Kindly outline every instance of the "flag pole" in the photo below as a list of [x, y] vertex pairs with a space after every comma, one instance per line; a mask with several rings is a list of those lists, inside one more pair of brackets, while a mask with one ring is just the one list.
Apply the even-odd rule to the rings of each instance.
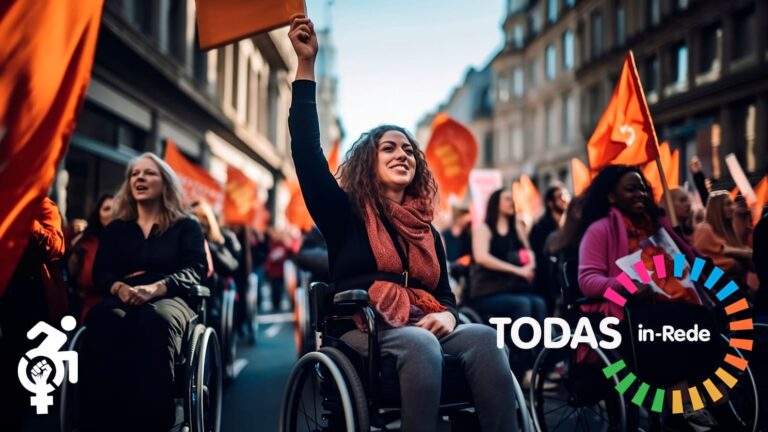
[[634, 76], [634, 80], [638, 88], [636, 89], [641, 98], [641, 106], [647, 116], [651, 130], [651, 136], [656, 147], [657, 153], [655, 160], [660, 176], [664, 193], [664, 206], [673, 228], [679, 225], [674, 209], [669, 187], [660, 157], [659, 144], [655, 129], [648, 105], [645, 96], [635, 61], [633, 51], [629, 49], [629, 55], [631, 59], [632, 68], [632, 72]]

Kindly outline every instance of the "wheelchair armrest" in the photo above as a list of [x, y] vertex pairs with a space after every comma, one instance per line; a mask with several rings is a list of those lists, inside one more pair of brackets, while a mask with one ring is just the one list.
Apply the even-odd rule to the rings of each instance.
[[360, 289], [353, 289], [336, 293], [333, 297], [333, 304], [347, 304], [368, 305], [369, 301], [369, 296], [367, 291]]
[[211, 295], [210, 289], [208, 287], [201, 285], [193, 285], [189, 290], [189, 296], [193, 298], [209, 298]]

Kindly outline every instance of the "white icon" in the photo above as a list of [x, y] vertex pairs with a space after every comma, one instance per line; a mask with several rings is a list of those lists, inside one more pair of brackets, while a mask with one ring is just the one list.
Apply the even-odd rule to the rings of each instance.
[[629, 134], [629, 138], [625, 141], [627, 147], [631, 147], [634, 142], [636, 138], [636, 133], [633, 127], [629, 125], [625, 124], [621, 126], [620, 125], [619, 130], [620, 132], [625, 135]]
[[[67, 341], [66, 334], [44, 322], [38, 322], [27, 334], [28, 340], [33, 340], [42, 334], [46, 336], [38, 347], [30, 350], [20, 360], [17, 371], [20, 382], [26, 390], [33, 394], [30, 399], [31, 406], [36, 406], [36, 414], [48, 414], [48, 406], [53, 406], [53, 398], [50, 394], [63, 383], [65, 368], [65, 362], [68, 362], [69, 373], [68, 377], [70, 383], [78, 383], [78, 354], [74, 351], [60, 351]], [[61, 326], [64, 331], [72, 331], [76, 326], [76, 320], [71, 316], [67, 316], [61, 319]], [[54, 375], [52, 383], [48, 382], [52, 371]], [[29, 365], [32, 360], [36, 361], [30, 370]]]

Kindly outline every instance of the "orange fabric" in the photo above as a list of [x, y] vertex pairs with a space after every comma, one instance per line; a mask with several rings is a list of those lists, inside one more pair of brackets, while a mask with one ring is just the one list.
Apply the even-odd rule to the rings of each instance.
[[535, 220], [540, 214], [542, 210], [542, 198], [533, 182], [527, 175], [522, 175], [519, 180], [513, 183], [512, 193], [517, 212], [529, 222]]
[[340, 158], [340, 141], [337, 139], [335, 142], [327, 159], [329, 167], [330, 172], [334, 174], [336, 173], [341, 163]]
[[432, 132], [426, 151], [426, 160], [445, 199], [452, 193], [460, 199], [464, 197], [468, 186], [469, 174], [476, 164], [478, 150], [476, 140], [470, 131], [465, 127], [445, 114], [438, 114], [433, 121]]
[[[667, 180], [670, 189], [679, 188], [679, 151], [670, 152], [670, 147], [667, 142], [663, 142], [659, 147], [659, 158]], [[644, 175], [652, 187], [653, 191], [654, 199], [657, 203], [660, 202], [664, 191], [657, 163], [654, 160], [647, 163], [642, 170]]]
[[196, 9], [200, 47], [205, 50], [224, 45], [249, 36], [274, 29], [289, 24], [289, 18], [294, 14], [299, 13], [306, 14], [303, 0], [196, 0]]
[[184, 190], [186, 200], [189, 203], [199, 198], [203, 199], [209, 203], [216, 209], [220, 209], [224, 200], [224, 187], [205, 170], [201, 167], [187, 160], [171, 139], [166, 140], [166, 150], [164, 159], [178, 176]]
[[224, 209], [224, 218], [227, 224], [250, 224], [254, 220], [259, 203], [257, 184], [241, 171], [231, 166], [228, 166], [227, 173], [227, 183], [225, 192]]
[[710, 224], [705, 222], [698, 225], [694, 231], [693, 240], [693, 247], [704, 256], [711, 258], [714, 264], [724, 270], [727, 275], [737, 275], [744, 271], [743, 267], [736, 259], [728, 257], [723, 253], [726, 241], [716, 233]]
[[655, 159], [658, 154], [658, 142], [650, 114], [638, 75], [632, 52], [630, 51], [625, 58], [622, 71], [612, 96], [587, 145], [587, 150], [590, 169], [596, 171], [606, 165], [611, 164], [641, 165]]
[[0, 77], [0, 216], [0, 296], [4, 293], [7, 284], [25, 248], [32, 229], [32, 221], [39, 212], [41, 200], [46, 196], [74, 128], [77, 114], [82, 105], [90, 76], [100, 21], [102, 0], [81, 0], [76, 7], [66, 1], [42, 0], [33, 2], [3, 2], [0, 20], [0, 58], [3, 62]]
[[580, 196], [587, 188], [591, 182], [592, 176], [588, 167], [578, 158], [571, 158], [571, 169], [573, 184], [573, 191], [575, 196]]
[[[440, 276], [439, 272], [440, 266], [437, 259], [435, 248], [435, 240], [430, 224], [433, 216], [432, 209], [425, 200], [417, 200], [406, 196], [402, 206], [386, 200], [384, 211], [388, 220], [396, 230], [404, 252], [407, 254], [409, 263], [409, 277], [417, 279], [430, 291], [436, 288]], [[394, 327], [401, 327], [407, 324], [410, 314], [410, 306], [414, 305], [426, 314], [443, 311], [447, 309], [437, 301], [432, 294], [425, 290], [402, 286], [389, 281], [375, 281], [368, 290], [372, 306], [379, 312], [388, 324]], [[393, 242], [380, 217], [370, 205], [366, 210], [364, 220], [369, 240], [377, 265], [377, 271], [398, 274], [403, 272], [403, 264], [396, 250]]]
[[314, 222], [310, 215], [300, 189], [300, 185], [295, 180], [287, 180], [286, 185], [290, 194], [290, 199], [285, 211], [288, 222], [298, 228], [303, 232], [308, 232], [314, 224]]

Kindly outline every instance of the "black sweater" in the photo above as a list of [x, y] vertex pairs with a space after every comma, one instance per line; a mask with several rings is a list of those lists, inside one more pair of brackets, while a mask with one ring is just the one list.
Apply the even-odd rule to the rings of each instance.
[[[207, 261], [204, 246], [204, 238], [198, 222], [191, 218], [184, 218], [177, 221], [164, 232], [158, 236], [155, 225], [146, 239], [139, 225], [134, 221], [114, 220], [103, 231], [93, 269], [94, 281], [98, 289], [107, 294], [115, 281], [123, 281], [133, 286], [163, 281], [168, 289], [167, 297], [181, 296], [192, 286], [201, 283], [207, 272]], [[141, 271], [141, 275], [127, 277]]]
[[[377, 272], [376, 262], [363, 220], [353, 209], [353, 205], [347, 193], [342, 190], [331, 173], [321, 147], [319, 125], [315, 100], [316, 84], [312, 81], [298, 80], [293, 83], [292, 102], [289, 119], [289, 126], [291, 137], [292, 155], [303, 196], [310, 214], [326, 240], [328, 248], [331, 278], [332, 282], [339, 282], [357, 276]], [[456, 316], [456, 302], [448, 281], [445, 252], [438, 232], [432, 226], [432, 232], [435, 239], [435, 249], [440, 268], [440, 276], [437, 287], [432, 293], [438, 301]]]

